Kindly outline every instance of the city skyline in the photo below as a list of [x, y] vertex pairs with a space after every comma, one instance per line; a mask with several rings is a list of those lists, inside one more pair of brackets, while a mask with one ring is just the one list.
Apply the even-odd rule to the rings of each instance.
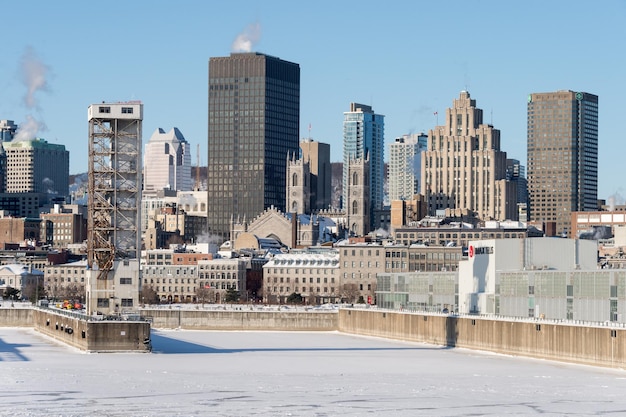
[[[109, 59], [90, 29], [97, 20], [89, 6], [75, 1], [58, 6], [25, 2], [10, 6], [12, 19], [7, 19], [4, 33], [20, 35], [9, 37], [0, 67], [0, 87], [3, 91], [0, 116], [23, 126], [33, 121], [41, 127], [37, 135], [52, 143], [63, 144], [70, 152], [70, 173], [86, 172], [87, 136], [84, 114], [88, 104], [103, 101], [141, 100], [145, 106], [145, 134], [161, 126], [177, 127], [184, 132], [196, 159], [196, 145], [200, 144], [200, 165], [206, 165], [206, 73], [210, 56], [228, 56], [240, 34], [251, 50], [300, 64], [302, 73], [300, 136], [331, 144], [331, 162], [342, 160], [342, 115], [350, 102], [360, 102], [385, 115], [385, 147], [400, 135], [432, 130], [454, 96], [466, 89], [480, 102], [485, 112], [485, 122], [495, 125], [502, 133], [502, 150], [526, 166], [526, 102], [527, 94], [562, 90], [583, 91], [599, 96], [599, 177], [598, 198], [626, 195], [615, 169], [620, 164], [618, 146], [623, 135], [618, 127], [620, 99], [624, 89], [619, 66], [622, 59], [609, 48], [613, 41], [626, 38], [626, 30], [621, 23], [626, 14], [626, 3], [608, 0], [594, 9], [582, 2], [567, 2], [503, 4], [495, 2], [440, 4], [398, 2], [387, 7], [363, 7], [353, 11], [348, 4], [292, 5], [281, 1], [262, 6], [246, 1], [231, 5], [221, 5], [218, 14], [207, 4], [191, 4], [173, 14], [170, 3], [156, 1], [148, 10], [140, 4], [124, 4], [124, 12], [115, 22], [126, 30], [106, 33], [106, 45], [115, 44], [117, 59]], [[352, 22], [369, 22], [369, 33], [355, 38]], [[315, 20], [326, 29], [321, 33], [306, 30], [301, 23]], [[61, 9], [61, 19], [47, 18]], [[458, 34], [472, 32], [471, 42]]]

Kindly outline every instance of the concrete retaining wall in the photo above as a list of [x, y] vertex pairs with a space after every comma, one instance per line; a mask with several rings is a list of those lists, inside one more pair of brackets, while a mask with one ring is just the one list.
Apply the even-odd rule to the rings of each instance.
[[82, 350], [96, 352], [129, 351], [149, 351], [149, 345], [143, 342], [150, 339], [150, 324], [146, 322], [134, 321], [93, 321], [51, 310], [39, 309], [33, 309], [33, 324], [36, 330], [42, 333]]
[[[347, 333], [426, 343], [444, 346], [457, 347], [568, 362], [626, 369], [626, 329], [605, 327], [579, 326], [560, 323], [498, 320], [494, 319], [450, 316], [375, 310], [342, 309], [337, 312], [275, 311], [251, 311], [241, 310], [207, 311], [154, 309], [142, 311], [142, 315], [151, 319], [154, 328], [179, 328], [195, 330], [339, 331]], [[142, 342], [150, 336], [150, 323], [133, 321], [95, 321], [78, 319], [50, 310], [26, 308], [0, 308], [0, 326], [33, 326], [42, 333], [83, 350], [92, 351], [145, 351], [149, 348]]]
[[295, 311], [288, 312], [280, 311], [248, 311], [244, 310], [204, 311], [174, 309], [174, 310], [155, 309], [153, 310], [142, 310], [142, 317], [149, 319], [155, 328], [177, 328], [199, 330], [248, 330], [301, 331], [327, 331], [338, 330], [338, 312], [317, 312]]
[[576, 326], [558, 323], [511, 321], [465, 317], [445, 316], [369, 310], [339, 310], [339, 331], [350, 333], [464, 348], [568, 362], [626, 369], [626, 329], [602, 327]]
[[33, 327], [33, 318], [32, 313], [34, 309], [28, 308], [1, 307], [0, 310], [0, 327]]

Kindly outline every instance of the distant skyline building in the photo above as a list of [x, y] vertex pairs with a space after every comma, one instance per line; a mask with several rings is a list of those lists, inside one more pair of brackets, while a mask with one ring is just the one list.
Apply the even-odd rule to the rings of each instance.
[[412, 200], [413, 196], [420, 193], [421, 163], [421, 153], [427, 149], [427, 145], [428, 135], [423, 133], [406, 135], [396, 138], [394, 142], [390, 144], [390, 152], [388, 168], [389, 201], [400, 200]]
[[428, 148], [422, 155], [422, 175], [421, 193], [426, 197], [430, 215], [436, 215], [438, 210], [450, 209], [457, 217], [467, 211], [473, 212], [482, 220], [517, 220], [517, 194], [515, 183], [506, 179], [507, 153], [500, 150], [500, 131], [491, 125], [483, 124], [483, 110], [476, 107], [476, 100], [470, 98], [469, 92], [462, 91], [451, 107], [446, 110], [445, 125], [435, 127], [428, 133]]
[[52, 144], [41, 138], [36, 138], [29, 140], [15, 140], [3, 143], [6, 159], [6, 193], [15, 193], [31, 192], [52, 194], [64, 197], [69, 195], [69, 154], [64, 145]]
[[527, 222], [528, 194], [526, 171], [526, 167], [520, 163], [520, 161], [516, 159], [507, 159], [507, 180], [516, 183], [517, 193], [518, 219], [520, 221]]
[[11, 141], [15, 135], [17, 131], [18, 126], [11, 120], [0, 120], [0, 142]]
[[598, 96], [588, 93], [563, 90], [558, 92], [533, 93], [528, 96], [527, 112], [527, 149], [529, 208], [530, 219], [534, 222], [556, 222], [556, 233], [570, 236], [571, 230], [571, 212], [597, 210], [598, 181]]
[[520, 161], [516, 159], [507, 159], [507, 179], [511, 181], [515, 181], [518, 185], [517, 186], [517, 203], [527, 203], [528, 196], [527, 189], [526, 169], [524, 165], [521, 165]]
[[208, 232], [225, 240], [229, 238], [231, 218], [244, 217], [250, 220], [272, 205], [282, 211], [286, 211], [286, 162], [289, 153], [299, 154], [300, 92], [300, 68], [298, 64], [260, 53], [233, 53], [227, 57], [214, 57], [209, 60], [208, 139], [207, 187], [208, 191]]
[[332, 193], [331, 182], [332, 172], [330, 158], [330, 146], [329, 144], [316, 141], [311, 138], [305, 138], [300, 141], [300, 149], [302, 159], [309, 164], [309, 169], [311, 178], [310, 183], [310, 207], [312, 211], [326, 209], [330, 208]]
[[7, 165], [6, 152], [5, 152], [3, 143], [0, 140], [0, 194], [6, 192], [6, 179]]
[[349, 166], [351, 160], [360, 159], [369, 161], [369, 176], [368, 183], [370, 188], [368, 212], [370, 213], [370, 227], [374, 223], [371, 214], [373, 210], [382, 208], [383, 204], [384, 162], [384, 116], [376, 113], [370, 106], [352, 102], [350, 106], [350, 111], [344, 112], [343, 133], [343, 201], [342, 208], [347, 211], [349, 198], [347, 194], [349, 186]]
[[160, 190], [166, 189], [178, 191], [191, 191], [192, 189], [190, 145], [178, 128], [175, 127], [166, 133], [163, 129], [159, 128], [153, 133], [149, 141], [145, 146], [144, 161], [143, 167], [144, 173], [144, 193], [155, 193]]

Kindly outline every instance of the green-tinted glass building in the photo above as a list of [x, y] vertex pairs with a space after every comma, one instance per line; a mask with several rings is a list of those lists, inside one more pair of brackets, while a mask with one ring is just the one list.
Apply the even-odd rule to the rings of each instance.
[[298, 153], [299, 146], [300, 68], [297, 64], [259, 53], [233, 53], [228, 57], [214, 57], [209, 60], [208, 147], [208, 232], [225, 240], [229, 238], [229, 228], [231, 216], [251, 219], [260, 214], [264, 209], [273, 206], [285, 212], [286, 163], [288, 153]]

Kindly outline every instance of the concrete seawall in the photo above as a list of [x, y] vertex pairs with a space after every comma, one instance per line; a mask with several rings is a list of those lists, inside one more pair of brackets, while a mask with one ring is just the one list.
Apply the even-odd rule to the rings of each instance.
[[0, 309], [0, 327], [33, 327], [33, 314], [32, 314], [34, 310], [28, 307], [27, 308], [21, 307], [4, 307]]
[[176, 309], [143, 309], [142, 316], [150, 321], [155, 328], [177, 328], [197, 330], [233, 330], [316, 331], [330, 331], [338, 329], [338, 312], [275, 311], [219, 310], [204, 311]]
[[626, 369], [626, 329], [603, 326], [577, 325], [544, 321], [529, 321], [457, 316], [377, 310], [341, 309], [337, 312], [221, 310], [143, 309], [142, 316], [150, 322], [122, 321], [101, 321], [81, 320], [50, 310], [27, 308], [0, 308], [0, 326], [28, 326], [65, 343], [86, 351], [147, 351], [143, 341], [150, 336], [150, 328], [179, 328], [192, 330], [331, 331], [447, 346], [591, 365]]
[[583, 364], [626, 369], [626, 329], [605, 327], [581, 326], [541, 321], [517, 321], [482, 318], [431, 315], [388, 311], [342, 309], [339, 313], [339, 332], [365, 335], [463, 348]]
[[46, 335], [82, 350], [96, 352], [138, 351], [143, 352], [149, 351], [149, 345], [143, 342], [150, 339], [150, 326], [149, 322], [131, 321], [92, 321], [50, 310], [35, 309], [33, 313], [33, 325], [36, 330]]
[[88, 320], [78, 315], [60, 311], [27, 307], [18, 308], [0, 308], [0, 327], [32, 327], [41, 333], [81, 350], [95, 352], [137, 351], [144, 352], [149, 351], [149, 345], [143, 342], [150, 337], [150, 323], [143, 321], [110, 321]]

